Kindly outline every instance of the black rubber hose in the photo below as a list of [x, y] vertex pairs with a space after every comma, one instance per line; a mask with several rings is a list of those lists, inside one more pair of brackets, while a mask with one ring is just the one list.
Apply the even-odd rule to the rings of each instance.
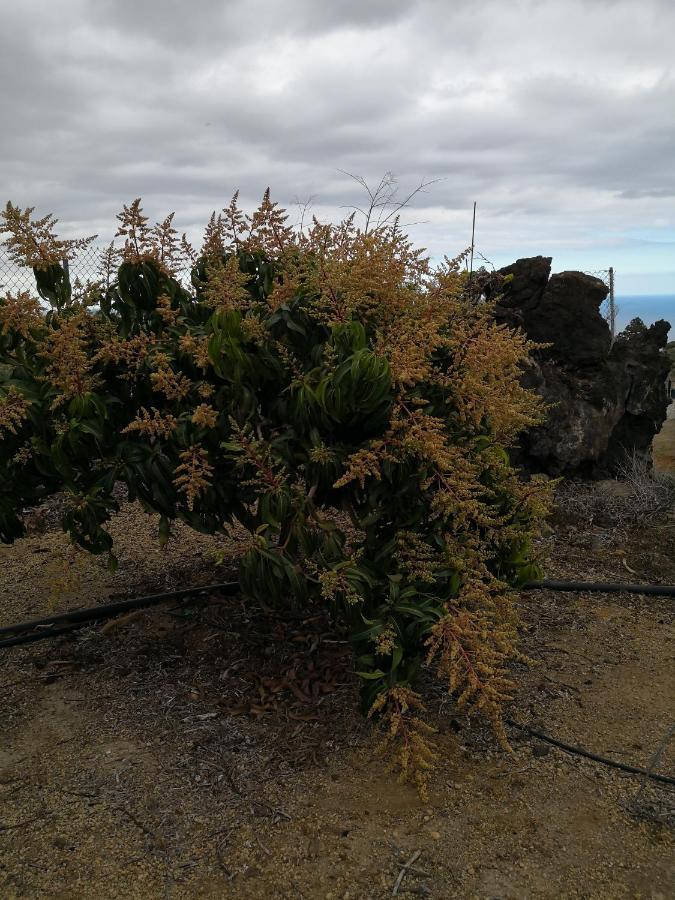
[[63, 635], [70, 633], [89, 624], [93, 624], [93, 621], [84, 621], [61, 627], [60, 628], [48, 629], [29, 634], [25, 634], [6, 639], [0, 640], [0, 649], [8, 647], [24, 645], [38, 641]]
[[[206, 592], [218, 592], [231, 595], [239, 590], [239, 582], [226, 582], [175, 590], [80, 610], [0, 628], [0, 636], [17, 635], [0, 640], [0, 648], [30, 643], [69, 632], [90, 623], [113, 617], [130, 610], [137, 609]], [[543, 590], [582, 592], [588, 591], [605, 592], [623, 592], [661, 596], [675, 596], [675, 585], [641, 585], [620, 583], [573, 582], [552, 580], [525, 582], [521, 590]], [[63, 628], [53, 628], [57, 625], [68, 625]], [[44, 629], [36, 632], [36, 628]]]
[[[239, 582], [227, 582], [187, 588], [134, 598], [39, 619], [0, 628], [0, 636], [9, 635], [20, 635], [18, 637], [0, 641], [0, 647], [26, 643], [48, 638], [102, 619], [110, 618], [128, 611], [147, 607], [171, 600], [177, 600], [200, 593], [211, 592], [225, 593], [230, 595], [239, 592]], [[53, 628], [58, 625], [67, 625], [67, 628]], [[38, 629], [43, 629], [35, 633], [31, 633]]]
[[675, 597], [675, 585], [645, 585], [626, 583], [610, 583], [582, 582], [550, 580], [527, 582], [522, 586], [521, 590], [541, 590], [545, 589], [557, 591], [584, 592], [600, 592], [607, 593], [620, 592], [659, 596], [668, 596]]
[[504, 719], [507, 724], [538, 738], [571, 754], [582, 756], [603, 764], [629, 773], [643, 776], [667, 784], [675, 784], [675, 777], [654, 773], [646, 769], [633, 766], [608, 758], [599, 755], [580, 747], [568, 744], [542, 732], [509, 718]]

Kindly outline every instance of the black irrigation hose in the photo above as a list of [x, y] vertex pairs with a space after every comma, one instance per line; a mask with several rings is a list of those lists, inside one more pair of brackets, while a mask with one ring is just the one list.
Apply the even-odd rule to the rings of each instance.
[[[90, 608], [0, 628], [0, 635], [14, 635], [0, 640], [0, 648], [22, 645], [64, 634], [91, 623], [110, 618], [130, 610], [148, 607], [170, 600], [176, 600], [203, 592], [237, 593], [239, 586], [237, 582], [226, 582], [166, 592]], [[526, 582], [522, 587], [523, 590], [536, 590], [616, 592], [625, 592], [661, 596], [675, 596], [675, 585], [641, 585], [621, 583], [572, 582], [552, 580]], [[56, 624], [65, 626], [55, 629]]]
[[559, 748], [570, 754], [579, 755], [613, 768], [652, 779], [663, 783], [675, 785], [675, 777], [667, 776], [601, 756], [583, 748], [568, 744], [542, 732], [507, 717], [504, 721], [512, 727], [516, 728], [538, 738], [543, 741]]
[[8, 639], [0, 640], [0, 649], [13, 646], [23, 645], [63, 635], [70, 633], [91, 623], [87, 621], [52, 629], [47, 629], [33, 633], [16, 636]]
[[541, 590], [545, 589], [557, 591], [584, 592], [601, 592], [605, 593], [620, 592], [648, 595], [675, 597], [675, 585], [643, 585], [627, 583], [607, 583], [544, 580], [527, 582], [522, 586], [521, 590]]
[[[113, 617], [127, 611], [149, 607], [170, 600], [178, 600], [201, 593], [217, 592], [233, 596], [239, 589], [239, 582], [225, 582], [170, 591], [84, 609], [0, 628], [0, 635], [14, 635], [0, 641], [0, 648], [31, 643], [65, 634], [89, 624]], [[566, 743], [507, 717], [507, 724], [540, 739], [569, 753], [582, 756], [611, 767], [668, 784], [675, 784], [675, 778], [619, 762]], [[523, 590], [547, 589], [565, 591], [580, 591], [625, 592], [675, 596], [675, 586], [667, 585], [659, 586], [649, 585], [611, 584], [580, 582], [542, 581], [525, 583]]]
[[[239, 590], [239, 582], [228, 582], [198, 586], [130, 599], [30, 621], [0, 628], [0, 636], [13, 635], [0, 641], [0, 648], [30, 643], [64, 634], [84, 626], [133, 610], [147, 607], [171, 600], [178, 600], [201, 593], [215, 592], [233, 595]], [[58, 625], [65, 626], [57, 628], [53, 627]]]

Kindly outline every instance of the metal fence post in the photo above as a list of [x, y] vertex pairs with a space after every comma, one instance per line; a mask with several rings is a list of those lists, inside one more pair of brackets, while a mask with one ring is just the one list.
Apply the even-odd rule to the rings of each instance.
[[610, 329], [612, 342], [614, 341], [616, 329], [616, 313], [614, 289], [614, 269], [610, 266], [608, 271], [609, 277], [609, 307]]

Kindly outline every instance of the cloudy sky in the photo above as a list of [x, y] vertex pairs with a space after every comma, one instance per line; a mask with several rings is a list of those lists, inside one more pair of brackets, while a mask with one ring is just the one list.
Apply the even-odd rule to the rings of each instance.
[[142, 195], [147, 212], [155, 218], [175, 209], [177, 226], [191, 234], [239, 188], [245, 205], [254, 205], [268, 183], [276, 200], [289, 207], [312, 198], [312, 210], [321, 218], [340, 218], [349, 204], [362, 203], [362, 191], [341, 169], [375, 182], [389, 169], [397, 177], [402, 194], [426, 179], [437, 179], [404, 214], [415, 240], [436, 255], [453, 255], [469, 243], [473, 200], [478, 204], [477, 247], [497, 265], [538, 253], [554, 256], [554, 269], [616, 267], [620, 293], [675, 293], [675, 1], [667, 0], [237, 0], [0, 0], [0, 199], [56, 213], [66, 234], [98, 232], [109, 239], [120, 204]]

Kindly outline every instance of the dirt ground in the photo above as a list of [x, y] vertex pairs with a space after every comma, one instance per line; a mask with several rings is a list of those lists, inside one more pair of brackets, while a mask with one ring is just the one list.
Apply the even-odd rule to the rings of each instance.
[[[384, 774], [369, 727], [359, 715], [347, 646], [321, 613], [268, 615], [237, 598], [212, 598], [157, 608], [61, 639], [0, 651], [0, 897], [107, 898], [385, 898], [393, 895], [444, 898], [641, 898], [665, 900], [675, 894], [672, 829], [675, 794], [667, 787], [564, 753], [509, 727], [513, 754], [501, 751], [484, 725], [457, 715], [450, 700], [430, 683], [424, 687], [442, 755], [426, 804], [409, 787]], [[674, 722], [673, 600], [616, 594], [576, 595], [540, 591], [522, 594], [523, 648], [539, 665], [514, 667], [519, 689], [508, 716], [616, 760], [646, 767]], [[114, 575], [86, 555], [74, 552], [48, 521], [37, 522], [37, 533], [0, 551], [0, 624], [178, 585], [224, 580], [212, 563], [217, 541], [182, 531], [163, 553], [156, 546], [154, 521], [127, 504], [112, 526], [122, 564]], [[606, 528], [561, 511], [541, 547], [548, 576], [675, 583], [675, 518], [630, 528]], [[663, 748], [657, 771], [675, 773], [675, 735]]]
[[654, 465], [657, 470], [673, 474], [675, 474], [675, 401], [673, 401], [668, 408], [668, 416], [659, 434], [655, 436], [653, 443], [653, 451]]

